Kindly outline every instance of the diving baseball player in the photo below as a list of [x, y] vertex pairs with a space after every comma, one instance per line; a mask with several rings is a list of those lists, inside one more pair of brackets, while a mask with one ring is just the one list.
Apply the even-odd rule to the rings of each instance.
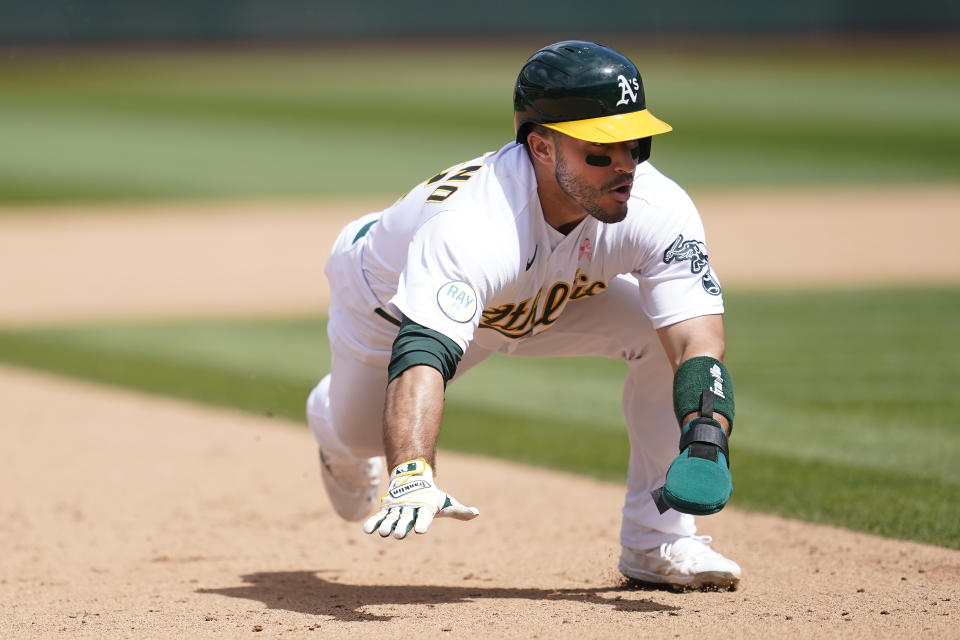
[[[732, 492], [727, 439], [734, 419], [733, 384], [724, 364], [721, 286], [709, 263], [701, 220], [687, 193], [649, 164], [652, 137], [672, 130], [647, 110], [641, 78], [633, 63], [609, 47], [568, 40], [542, 48], [523, 65], [514, 89], [515, 139], [495, 152], [449, 167], [424, 181], [387, 209], [350, 222], [337, 239], [325, 268], [332, 292], [328, 329], [332, 353], [330, 371], [308, 396], [307, 418], [319, 446], [322, 475], [331, 504], [345, 520], [365, 520], [364, 531], [403, 539], [409, 532], [426, 533], [435, 516], [469, 520], [480, 513], [441, 490], [432, 474], [445, 386], [494, 352], [523, 356], [600, 356], [623, 359], [628, 365], [622, 401], [631, 449], [622, 524], [620, 572], [636, 580], [691, 586], [735, 586], [742, 575], [737, 564], [712, 550], [707, 536], [697, 536], [693, 515], [719, 512]], [[389, 489], [378, 505], [378, 484], [389, 468]]]

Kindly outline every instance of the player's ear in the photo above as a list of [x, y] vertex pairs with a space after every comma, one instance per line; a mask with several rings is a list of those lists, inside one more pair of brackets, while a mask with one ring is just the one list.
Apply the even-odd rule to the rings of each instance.
[[555, 162], [556, 139], [552, 131], [543, 127], [534, 127], [527, 136], [527, 144], [531, 158], [536, 163], [551, 165]]

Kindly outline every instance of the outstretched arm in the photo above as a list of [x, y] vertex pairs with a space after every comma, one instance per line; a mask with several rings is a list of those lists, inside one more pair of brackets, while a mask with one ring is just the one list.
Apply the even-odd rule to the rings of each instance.
[[664, 486], [651, 492], [661, 512], [669, 508], [696, 515], [707, 515], [721, 510], [732, 494], [732, 480], [729, 470], [729, 449], [728, 438], [734, 422], [734, 390], [730, 375], [722, 361], [725, 352], [722, 315], [710, 315], [690, 319], [658, 330], [658, 334], [674, 370], [673, 399], [675, 414], [680, 426], [679, 455], [668, 468]]
[[463, 520], [472, 519], [480, 513], [474, 508], [465, 506], [437, 487], [433, 477], [436, 443], [441, 425], [445, 382], [451, 378], [462, 353], [459, 348], [441, 334], [404, 318], [394, 344], [384, 410], [383, 431], [386, 457], [391, 469], [389, 488], [382, 500], [380, 511], [364, 523], [364, 531], [371, 533], [375, 530], [384, 537], [404, 538], [411, 529], [418, 533], [425, 533], [435, 517], [452, 517]]
[[444, 396], [444, 381], [441, 373], [431, 366], [419, 365], [406, 369], [387, 386], [383, 423], [383, 436], [388, 467], [392, 469], [403, 462], [423, 457], [426, 463], [435, 468], [435, 448], [441, 425]]

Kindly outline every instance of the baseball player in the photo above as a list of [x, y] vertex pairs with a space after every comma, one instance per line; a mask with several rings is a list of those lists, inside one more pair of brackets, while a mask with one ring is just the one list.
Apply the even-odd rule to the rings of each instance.
[[[445, 386], [494, 352], [526, 357], [598, 355], [627, 361], [623, 406], [630, 445], [627, 491], [622, 514], [620, 572], [640, 581], [690, 586], [735, 586], [742, 575], [737, 564], [709, 548], [710, 537], [697, 536], [693, 516], [719, 512], [732, 493], [727, 440], [734, 418], [733, 384], [725, 366], [721, 287], [709, 264], [700, 215], [684, 191], [649, 164], [652, 137], [672, 130], [647, 110], [641, 78], [633, 63], [615, 50], [593, 43], [566, 40], [538, 50], [522, 67], [514, 89], [515, 139], [499, 150], [450, 167], [425, 180], [385, 210], [365, 216], [347, 225], [338, 237], [325, 268], [331, 289], [328, 330], [332, 353], [330, 369], [307, 400], [307, 418], [319, 446], [322, 477], [333, 508], [346, 520], [364, 520], [363, 531], [403, 539], [409, 532], [426, 533], [435, 516], [469, 520], [479, 514], [439, 488], [433, 470]], [[389, 489], [377, 504], [379, 483], [388, 468]]]

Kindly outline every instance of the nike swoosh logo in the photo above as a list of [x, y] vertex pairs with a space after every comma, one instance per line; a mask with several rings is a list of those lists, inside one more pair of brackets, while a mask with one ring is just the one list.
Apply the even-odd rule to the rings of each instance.
[[531, 267], [536, 257], [539, 245], [535, 245], [535, 250], [533, 256], [526, 262], [526, 266], [525, 270], [528, 271]]

